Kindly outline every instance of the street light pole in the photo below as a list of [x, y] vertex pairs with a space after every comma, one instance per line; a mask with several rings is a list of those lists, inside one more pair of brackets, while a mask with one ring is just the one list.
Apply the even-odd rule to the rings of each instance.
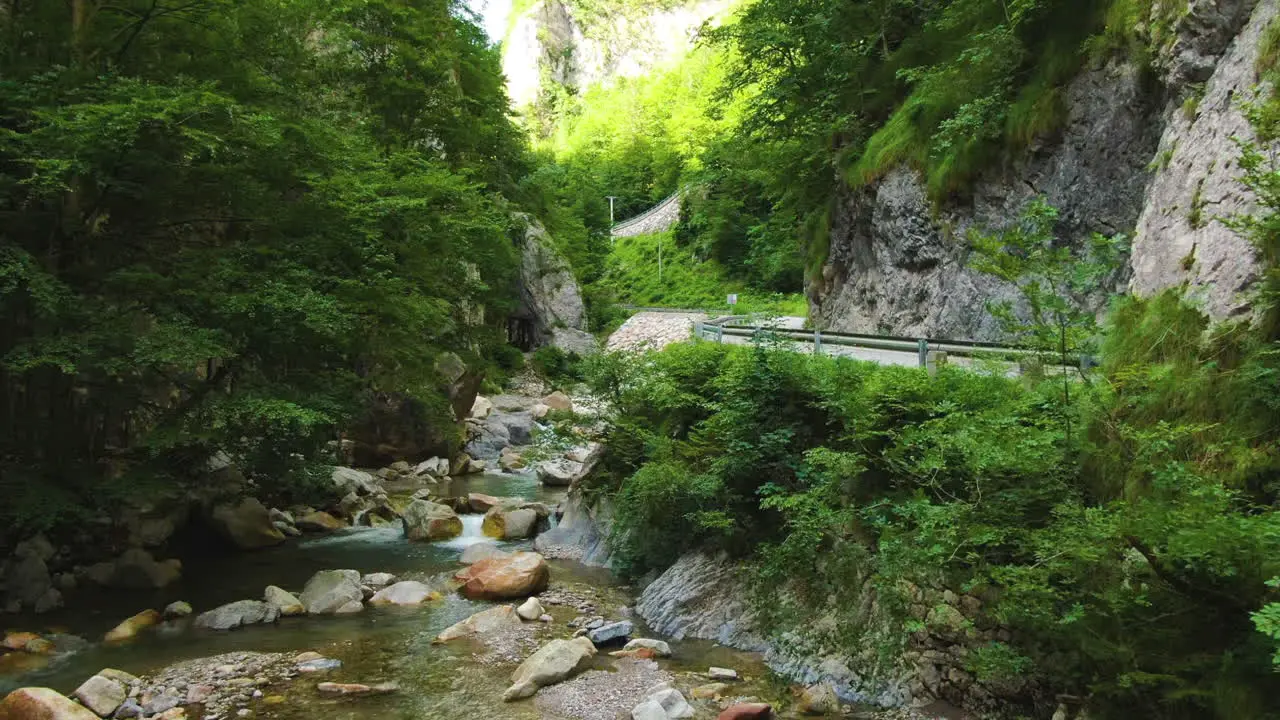
[[618, 198], [615, 196], [607, 196], [610, 206], [610, 225], [615, 224], [614, 215], [614, 201]]

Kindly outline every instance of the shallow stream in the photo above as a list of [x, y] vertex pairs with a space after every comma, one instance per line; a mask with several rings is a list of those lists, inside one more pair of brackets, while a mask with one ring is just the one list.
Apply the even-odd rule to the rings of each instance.
[[[202, 631], [183, 626], [148, 632], [126, 645], [108, 646], [95, 640], [121, 620], [148, 607], [158, 609], [174, 600], [188, 600], [198, 613], [237, 599], [260, 599], [265, 586], [274, 584], [296, 593], [318, 570], [348, 568], [364, 573], [388, 572], [445, 589], [449, 578], [460, 566], [456, 559], [467, 546], [482, 540], [479, 515], [465, 515], [463, 536], [434, 544], [405, 541], [399, 524], [378, 528], [353, 528], [323, 537], [311, 536], [263, 551], [188, 560], [182, 583], [155, 594], [118, 592], [95, 597], [90, 610], [73, 607], [60, 615], [40, 620], [45, 626], [22, 629], [66, 632], [95, 641], [90, 646], [27, 675], [0, 677], [0, 692], [22, 685], [43, 685], [67, 693], [104, 666], [145, 676], [175, 662], [236, 651], [297, 652], [312, 650], [343, 661], [343, 667], [319, 677], [303, 676], [290, 686], [269, 691], [287, 698], [279, 705], [255, 704], [255, 716], [302, 720], [322, 713], [328, 719], [465, 717], [471, 711], [489, 718], [558, 717], [540, 713], [533, 702], [503, 704], [500, 699], [514, 665], [508, 661], [485, 661], [474, 643], [431, 645], [439, 631], [491, 605], [445, 591], [444, 599], [418, 608], [371, 608], [356, 615], [284, 618], [274, 625], [252, 626], [228, 632]], [[727, 665], [760, 680], [767, 675], [758, 657], [696, 641], [673, 644], [677, 656], [661, 665], [672, 672], [705, 671], [709, 665]], [[601, 598], [600, 613], [606, 616], [632, 601], [627, 591], [607, 571], [570, 562], [551, 561], [553, 589], [564, 584], [589, 590]], [[457, 483], [454, 492], [526, 498], [555, 504], [562, 496], [527, 476], [483, 475]], [[395, 681], [401, 690], [389, 696], [348, 699], [321, 699], [314, 687], [317, 680], [368, 683]], [[570, 634], [564, 623], [578, 615], [568, 607], [548, 606], [556, 622], [537, 629], [539, 641]], [[612, 660], [602, 652], [595, 667], [611, 671]], [[499, 543], [510, 550], [531, 545], [523, 543]], [[635, 617], [639, 637], [645, 628]]]

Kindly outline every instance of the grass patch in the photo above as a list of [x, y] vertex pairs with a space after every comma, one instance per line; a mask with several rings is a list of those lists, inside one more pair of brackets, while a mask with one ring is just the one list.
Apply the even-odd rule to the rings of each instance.
[[[596, 286], [611, 293], [616, 302], [640, 306], [703, 309], [712, 311], [741, 313], [768, 312], [784, 315], [807, 316], [807, 303], [802, 295], [760, 292], [728, 279], [724, 269], [718, 262], [697, 260], [687, 247], [678, 246], [671, 231], [617, 239], [607, 259], [606, 270]], [[726, 301], [730, 293], [738, 294], [738, 304], [731, 308]], [[659, 274], [659, 245], [662, 257], [661, 270]]]

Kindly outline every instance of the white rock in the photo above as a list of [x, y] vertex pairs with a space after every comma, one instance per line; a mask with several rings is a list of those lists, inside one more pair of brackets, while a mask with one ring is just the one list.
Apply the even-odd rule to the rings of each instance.
[[517, 608], [516, 612], [523, 620], [530, 621], [538, 620], [544, 613], [544, 608], [536, 597], [529, 597], [526, 601]]

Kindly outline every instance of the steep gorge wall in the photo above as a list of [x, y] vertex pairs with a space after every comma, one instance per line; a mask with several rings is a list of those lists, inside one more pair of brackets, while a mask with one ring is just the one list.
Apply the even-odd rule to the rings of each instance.
[[[1252, 137], [1240, 105], [1257, 83], [1254, 68], [1261, 34], [1277, 13], [1276, 0], [1191, 0], [1172, 44], [1161, 49], [1155, 63], [1157, 78], [1148, 77], [1132, 64], [1116, 61], [1084, 70], [1066, 91], [1068, 117], [1061, 131], [978, 182], [966, 202], [937, 205], [928, 198], [916, 171], [902, 166], [866, 188], [839, 188], [831, 219], [830, 251], [821, 276], [807, 287], [814, 323], [829, 330], [953, 338], [995, 339], [1000, 331], [985, 309], [986, 301], [1013, 297], [1012, 288], [969, 269], [968, 230], [1004, 227], [1034, 196], [1043, 195], [1060, 210], [1059, 236], [1078, 243], [1094, 232], [1132, 236], [1131, 262], [1112, 289], [1149, 294], [1186, 283], [1192, 296], [1216, 319], [1248, 312], [1247, 300], [1240, 293], [1256, 275], [1253, 249], [1212, 217], [1251, 209], [1251, 199], [1238, 180], [1236, 136]], [[1203, 98], [1194, 114], [1186, 112], [1182, 101], [1203, 82]]]
[[533, 104], [546, 84], [555, 83], [580, 92], [597, 83], [607, 84], [616, 78], [634, 78], [680, 58], [691, 48], [703, 23], [721, 14], [733, 4], [733, 0], [701, 0], [679, 3], [621, 3], [589, 17], [564, 0], [539, 0], [514, 20], [503, 49], [503, 69], [508, 81], [508, 93], [517, 109]]

